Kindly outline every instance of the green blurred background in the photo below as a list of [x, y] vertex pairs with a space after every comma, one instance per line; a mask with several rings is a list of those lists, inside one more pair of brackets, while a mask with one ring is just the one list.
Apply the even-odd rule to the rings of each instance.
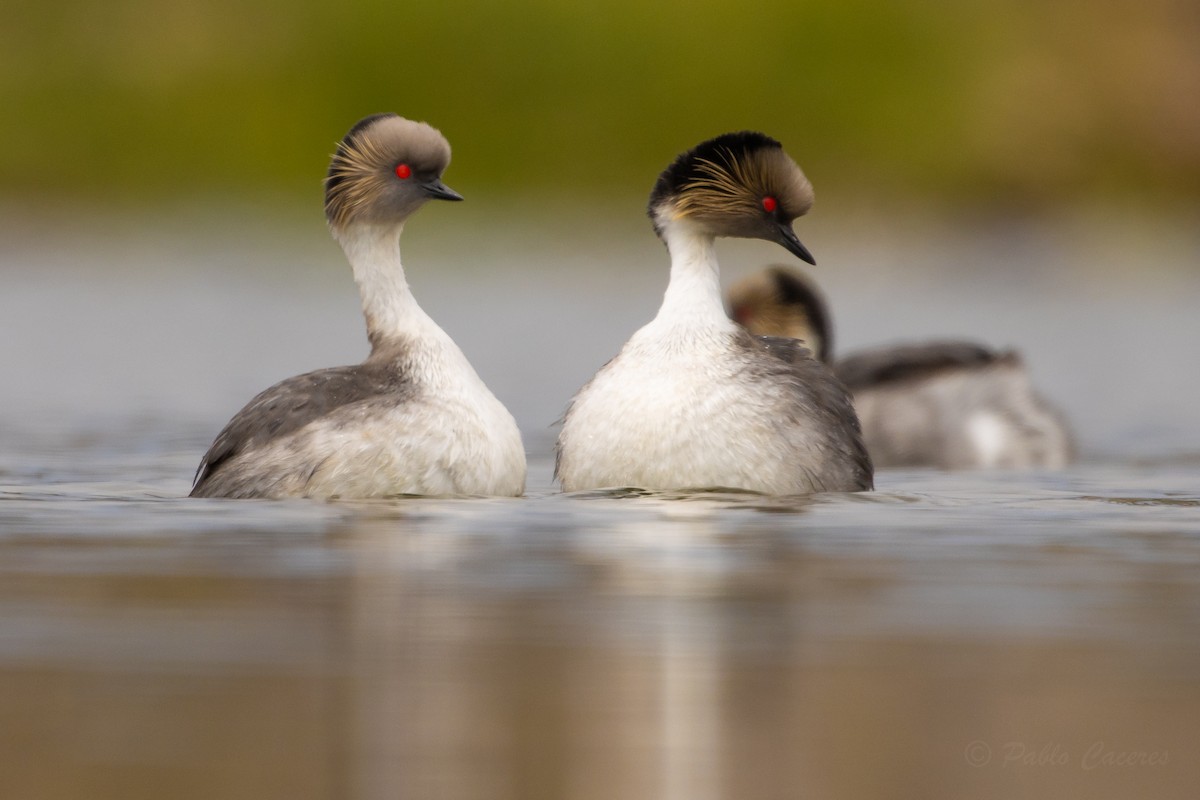
[[759, 128], [782, 140], [822, 194], [852, 194], [880, 207], [947, 206], [1039, 213], [1080, 203], [1128, 202], [1190, 210], [1200, 198], [1200, 4], [1192, 0], [966, 0], [959, 2], [849, 0], [783, 3], [572, 1], [325, 3], [266, 0], [58, 2], [8, 0], [0, 35], [0, 94], [5, 102], [0, 132], [0, 200], [37, 207], [65, 203], [143, 204], [262, 193], [311, 205], [335, 142], [361, 115], [388, 109], [441, 127], [456, 149], [448, 182], [510, 195], [585, 202], [645, 192], [670, 156], [704, 138], [729, 129]]

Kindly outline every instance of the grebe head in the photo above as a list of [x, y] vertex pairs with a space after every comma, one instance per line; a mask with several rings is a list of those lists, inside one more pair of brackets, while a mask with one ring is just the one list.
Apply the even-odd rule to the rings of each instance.
[[801, 272], [782, 265], [773, 265], [735, 283], [728, 291], [730, 317], [754, 335], [785, 337], [803, 340], [807, 346], [821, 360], [827, 362], [831, 359], [832, 333], [826, 302], [817, 287]]
[[325, 212], [330, 225], [336, 232], [354, 222], [382, 223], [402, 222], [429, 199], [463, 200], [459, 194], [442, 183], [441, 176], [450, 161], [450, 145], [438, 130], [422, 122], [415, 122], [393, 114], [376, 114], [362, 119], [351, 128], [339, 145], [333, 157], [325, 182]]
[[798, 166], [784, 151], [779, 142], [761, 133], [747, 131], [722, 135], [704, 142], [679, 156], [659, 177], [650, 195], [648, 213], [658, 233], [673, 222], [686, 220], [712, 235], [745, 238], [759, 238], [778, 243], [806, 262], [815, 264], [813, 257], [799, 240], [791, 223], [809, 210], [813, 202], [812, 186]]

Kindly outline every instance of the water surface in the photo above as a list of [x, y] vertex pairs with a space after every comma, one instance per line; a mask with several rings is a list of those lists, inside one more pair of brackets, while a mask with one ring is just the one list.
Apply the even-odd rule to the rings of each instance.
[[[1084, 459], [1063, 473], [879, 472], [875, 493], [770, 499], [747, 494], [556, 493], [550, 479], [553, 422], [569, 395], [652, 312], [666, 275], [659, 248], [625, 246], [620, 269], [562, 250], [532, 253], [533, 268], [505, 238], [485, 269], [451, 269], [417, 244], [411, 267], [423, 304], [451, 331], [522, 424], [531, 458], [529, 496], [517, 500], [423, 499], [353, 503], [186, 500], [191, 475], [213, 434], [251, 394], [290, 373], [357, 360], [365, 349], [348, 272], [320, 238], [275, 248], [192, 232], [155, 241], [119, 237], [102, 248], [8, 244], [0, 346], [0, 724], [0, 796], [51, 798], [456, 798], [1111, 797], [1192, 797], [1200, 778], [1200, 428], [1194, 420], [1196, 318], [1180, 289], [1195, 279], [1168, 264], [1144, 285], [1112, 277], [1079, 283], [1080, 263], [995, 277], [1012, 255], [984, 248], [984, 268], [964, 277], [951, 247], [924, 252], [935, 265], [900, 278], [869, 243], [827, 244], [830, 286], [846, 348], [890, 338], [974, 331], [985, 341], [1022, 347], [1039, 384], [1075, 420]], [[764, 251], [732, 249], [731, 277], [753, 268]]]

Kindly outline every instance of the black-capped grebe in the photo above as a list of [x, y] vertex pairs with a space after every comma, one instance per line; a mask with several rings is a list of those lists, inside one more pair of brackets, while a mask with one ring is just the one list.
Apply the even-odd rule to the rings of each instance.
[[1020, 356], [1012, 351], [996, 351], [968, 341], [936, 341], [871, 348], [831, 362], [831, 326], [825, 300], [804, 273], [776, 264], [735, 283], [729, 290], [730, 315], [754, 334], [798, 338], [825, 359], [852, 392], [868, 449], [876, 467], [936, 467], [944, 469], [992, 468], [1009, 469], [1062, 468], [1073, 456], [1072, 438], [1060, 413], [1035, 391]]
[[680, 155], [659, 177], [650, 196], [648, 213], [671, 256], [670, 282], [656, 318], [639, 330], [571, 401], [557, 444], [556, 476], [567, 491], [606, 487], [638, 487], [651, 490], [730, 488], [773, 494], [866, 490], [872, 488], [872, 469], [848, 393], [823, 364], [792, 340], [764, 340], [751, 336], [725, 316], [713, 240], [719, 236], [759, 238], [778, 243], [810, 264], [814, 261], [792, 230], [792, 221], [809, 210], [814, 194], [806, 177], [777, 141], [755, 132], [722, 135]]
[[345, 251], [361, 293], [371, 353], [362, 364], [321, 370], [287, 379], [259, 394], [226, 425], [200, 463], [192, 497], [275, 498], [294, 496], [360, 498], [400, 495], [521, 495], [527, 464], [516, 421], [483, 383], [451, 338], [419, 307], [408, 286], [400, 259], [399, 238], [406, 220], [429, 199], [462, 200], [440, 177], [450, 161], [450, 145], [435, 128], [390, 113], [365, 117], [346, 134], [333, 157], [325, 184], [325, 211], [332, 234]]

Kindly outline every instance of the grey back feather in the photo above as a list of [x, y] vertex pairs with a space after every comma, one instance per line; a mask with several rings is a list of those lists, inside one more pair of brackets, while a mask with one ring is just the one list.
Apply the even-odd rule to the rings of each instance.
[[891, 345], [858, 352], [837, 361], [834, 368], [839, 378], [852, 390], [888, 383], [927, 378], [943, 370], [979, 368], [999, 363], [1016, 363], [1019, 357], [1011, 351], [998, 352], [972, 342], [960, 341], [937, 341], [921, 344]]
[[792, 404], [787, 422], [812, 421], [804, 428], [818, 436], [817, 448], [828, 455], [837, 454], [827, 461], [829, 474], [814, 475], [814, 481], [844, 490], [845, 486], [854, 486], [856, 491], [873, 489], [873, 464], [863, 441], [860, 423], [849, 391], [825, 364], [815, 359], [802, 341], [783, 337], [751, 336], [740, 330], [735, 340], [741, 347], [769, 356], [753, 358], [754, 367], [761, 372], [761, 378], [786, 382], [791, 388]]
[[226, 496], [227, 488], [221, 479], [226, 467], [240, 454], [262, 447], [300, 430], [318, 419], [328, 418], [338, 410], [385, 396], [393, 403], [399, 403], [411, 397], [414, 389], [407, 377], [391, 363], [369, 361], [363, 364], [324, 369], [289, 378], [261, 392], [236, 414], [218, 435], [199, 465], [191, 495], [195, 497]]

